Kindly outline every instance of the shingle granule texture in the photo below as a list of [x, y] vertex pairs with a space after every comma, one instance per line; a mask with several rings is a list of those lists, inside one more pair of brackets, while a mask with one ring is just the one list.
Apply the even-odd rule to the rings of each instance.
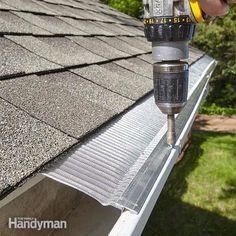
[[49, 70], [56, 69], [60, 68], [60, 66], [46, 60], [36, 55], [17, 45], [11, 41], [5, 38], [0, 38], [0, 49], [1, 53], [0, 70], [0, 80], [2, 76], [3, 77], [9, 76], [13, 74], [21, 74], [28, 73], [37, 72], [45, 70]]
[[143, 96], [152, 89], [153, 85], [153, 82], [147, 78], [143, 77], [139, 77], [135, 76], [131, 77], [122, 76], [121, 74], [115, 73], [101, 66], [95, 65], [91, 65], [91, 66], [73, 70], [73, 72], [96, 83], [113, 91], [131, 99], [136, 100], [140, 97]]
[[34, 22], [34, 25], [38, 26], [38, 27], [47, 31], [54, 34], [65, 35], [69, 34], [70, 35], [84, 35], [86, 34], [82, 31], [72, 26], [61, 20], [60, 19], [53, 16], [35, 15], [30, 13], [18, 12], [14, 12], [14, 14], [20, 17], [26, 21], [27, 22]]
[[130, 58], [132, 59], [122, 60], [116, 61], [115, 63], [123, 67], [136, 73], [147, 77], [151, 79], [153, 78], [153, 68], [152, 64], [146, 62], [140, 59], [136, 58]]
[[16, 8], [8, 5], [0, 1], [0, 9], [9, 10], [16, 10]]
[[[98, 36], [99, 39], [105, 42], [109, 45], [117, 49], [127, 53], [130, 55], [140, 54], [146, 52], [142, 50], [131, 45], [116, 37], [110, 37]], [[152, 48], [149, 48], [149, 52], [150, 50]]]
[[144, 54], [137, 57], [151, 64], [153, 63], [153, 61], [152, 54]]
[[100, 65], [100, 66], [109, 70], [120, 75], [130, 79], [131, 78], [137, 80], [146, 78], [147, 80], [147, 77], [140, 75], [132, 71], [128, 70], [125, 68], [118, 65], [118, 64], [121, 60], [115, 62], [119, 62], [117, 64], [113, 63], [109, 63]]
[[32, 173], [41, 166], [64, 151], [78, 141], [49, 126], [38, 120], [33, 118], [24, 112], [4, 101], [0, 98], [0, 131], [1, 135], [0, 142], [0, 194], [4, 189], [13, 187], [13, 186]]
[[145, 52], [149, 52], [151, 47], [151, 43], [146, 41], [147, 42], [143, 42], [141, 39], [140, 41], [141, 37], [134, 38], [128, 37], [126, 37], [122, 36], [124, 37], [120, 37], [118, 38], [126, 42], [130, 45], [135, 45], [136, 48], [140, 48], [139, 49], [144, 51]]
[[104, 58], [98, 56], [74, 43], [70, 39], [64, 38], [43, 38], [45, 37], [38, 38], [26, 36], [9, 36], [8, 38], [20, 45], [26, 48], [32, 52], [38, 55], [47, 59], [48, 60], [61, 65], [66, 66], [76, 65], [97, 62], [105, 60]]
[[14, 33], [29, 34], [42, 35], [46, 35], [50, 34], [50, 32], [31, 24], [29, 22], [25, 21], [16, 15], [15, 15], [12, 13], [8, 12], [4, 12], [2, 11], [0, 15], [0, 30], [1, 34], [8, 33]]
[[58, 18], [78, 29], [80, 29], [84, 32], [85, 32], [90, 35], [99, 35], [114, 36], [114, 32], [113, 34], [110, 30], [107, 30], [103, 28], [95, 22], [89, 21], [87, 21], [75, 19], [63, 17], [60, 17]]
[[35, 2], [31, 0], [19, 0], [15, 1], [9, 0], [0, 0], [4, 3], [10, 6], [18, 9], [24, 11], [34, 12], [39, 13], [52, 14], [55, 12], [43, 7]]
[[132, 101], [101, 87], [78, 76], [69, 72], [65, 72], [63, 73], [58, 73], [41, 76], [29, 76], [18, 78], [16, 81], [12, 80], [5, 80], [0, 83], [0, 93], [2, 97], [41, 120], [57, 128], [74, 137], [78, 138], [100, 125], [106, 120], [118, 114], [134, 103]]
[[70, 40], [82, 46], [96, 54], [105, 58], [110, 59], [121, 58], [129, 56], [129, 55], [125, 53], [110, 46], [104, 42], [97, 38], [82, 37], [76, 36], [74, 37], [68, 37]]
[[120, 27], [119, 24], [112, 24], [112, 25], [108, 23], [102, 22], [97, 22], [97, 24], [101, 26], [103, 28], [112, 32], [116, 35], [127, 36], [134, 36], [134, 34], [125, 30], [123, 29], [125, 28]]

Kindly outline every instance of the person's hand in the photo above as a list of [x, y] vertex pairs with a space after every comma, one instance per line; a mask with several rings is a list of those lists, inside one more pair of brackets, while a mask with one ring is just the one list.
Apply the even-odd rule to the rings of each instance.
[[[200, 5], [202, 9], [207, 15], [212, 16], [219, 16], [227, 14], [229, 10], [229, 5], [228, 7], [227, 1], [223, 0], [198, 0]], [[228, 2], [232, 3], [236, 3], [236, 0], [231, 0]]]

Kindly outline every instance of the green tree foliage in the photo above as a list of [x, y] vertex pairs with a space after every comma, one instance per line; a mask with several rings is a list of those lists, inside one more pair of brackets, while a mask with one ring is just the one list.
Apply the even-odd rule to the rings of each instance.
[[107, 3], [111, 6], [119, 10], [120, 11], [125, 13], [129, 15], [137, 18], [141, 15], [143, 7], [142, 2], [141, 0], [104, 0], [101, 2]]
[[213, 19], [209, 19], [205, 24], [199, 24], [197, 27], [197, 32], [195, 36], [192, 44], [206, 52], [213, 57], [218, 60], [218, 65], [213, 76], [211, 83], [211, 88], [209, 96], [207, 97], [206, 106], [212, 106], [212, 104], [217, 106], [226, 107], [236, 108], [236, 6], [232, 6], [230, 12], [227, 16], [221, 17], [217, 17]]

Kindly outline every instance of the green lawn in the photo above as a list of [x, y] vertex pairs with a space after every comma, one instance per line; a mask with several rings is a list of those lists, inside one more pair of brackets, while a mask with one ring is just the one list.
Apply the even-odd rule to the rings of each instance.
[[201, 114], [214, 115], [222, 115], [227, 116], [236, 115], [236, 108], [223, 107], [217, 106], [217, 105], [213, 103], [214, 104], [209, 105], [205, 103], [200, 107], [199, 113]]
[[182, 161], [176, 165], [169, 178], [155, 207], [142, 236], [153, 236], [157, 235], [162, 236], [174, 235], [181, 236], [196, 236], [212, 235], [236, 236], [236, 134], [225, 134], [199, 131], [193, 133], [192, 143], [187, 153]]

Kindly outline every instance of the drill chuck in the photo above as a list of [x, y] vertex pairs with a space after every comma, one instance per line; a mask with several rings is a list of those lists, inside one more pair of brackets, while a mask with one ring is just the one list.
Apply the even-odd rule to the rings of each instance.
[[191, 20], [189, 16], [182, 16], [176, 17], [172, 16], [174, 17], [158, 17], [147, 19], [144, 20], [144, 32], [146, 37], [148, 41], [152, 42], [157, 41], [187, 41], [191, 40], [194, 34], [195, 30], [195, 23]]
[[154, 61], [167, 60], [165, 61], [188, 59], [188, 41], [192, 39], [195, 31], [195, 23], [191, 20], [189, 16], [180, 16], [178, 17], [157, 17], [149, 19], [144, 19], [144, 29], [145, 35], [148, 41], [152, 42], [153, 53], [153, 57]]
[[175, 144], [176, 137], [175, 130], [175, 114], [179, 113], [183, 108], [187, 102], [188, 88], [188, 83], [189, 69], [188, 63], [181, 61], [170, 61], [166, 62], [160, 62], [154, 63], [153, 68], [154, 90], [154, 95], [155, 101], [158, 107], [163, 113], [167, 115], [167, 128], [168, 126], [167, 135], [167, 143], [172, 146]]
[[188, 78], [189, 72], [188, 67], [188, 63], [180, 61], [171, 61], [167, 62], [162, 62], [154, 63], [153, 67], [154, 89], [154, 93], [155, 101], [160, 110], [165, 114], [171, 115], [179, 113], [182, 109], [186, 103], [187, 99], [188, 91]]

